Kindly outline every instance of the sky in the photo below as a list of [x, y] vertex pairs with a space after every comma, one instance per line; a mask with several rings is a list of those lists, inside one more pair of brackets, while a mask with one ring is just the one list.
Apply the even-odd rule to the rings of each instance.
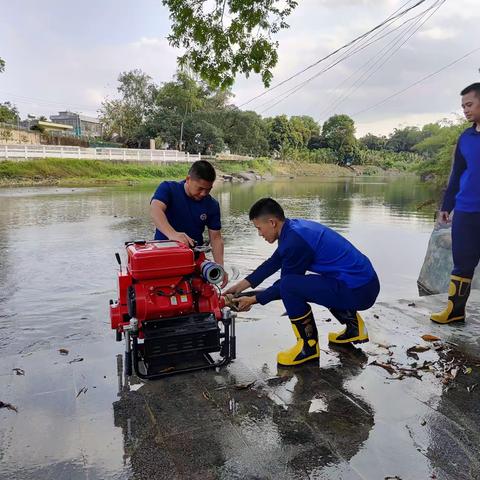
[[[138, 68], [149, 74], [157, 84], [170, 81], [175, 73], [178, 50], [170, 47], [166, 38], [170, 30], [169, 13], [160, 0], [86, 0], [79, 2], [24, 0], [9, 2], [5, 0], [2, 4], [0, 20], [0, 57], [6, 61], [6, 70], [0, 77], [0, 102], [9, 101], [16, 105], [23, 118], [28, 114], [48, 116], [67, 109], [95, 116], [103, 99], [117, 97], [117, 79], [120, 72]], [[338, 56], [319, 64], [295, 79], [246, 104], [249, 100], [266, 91], [258, 75], [238, 78], [233, 88], [233, 103], [266, 116], [282, 114], [311, 116], [321, 123], [334, 114], [348, 114], [354, 119], [358, 137], [367, 133], [388, 134], [395, 128], [410, 125], [420, 126], [433, 121], [456, 118], [461, 112], [459, 91], [467, 85], [480, 80], [480, 49], [474, 53], [429, 79], [388, 100], [382, 101], [479, 47], [480, 0], [448, 0], [422, 25], [416, 24], [420, 28], [406, 43], [407, 27], [415, 25], [412, 21], [336, 65], [283, 100], [285, 92], [329, 66]], [[277, 34], [279, 61], [274, 71], [274, 86], [380, 23], [403, 5], [410, 6], [415, 1], [397, 0], [299, 0], [299, 5], [288, 19], [290, 28]], [[427, 0], [414, 11], [420, 13], [436, 1]], [[377, 38], [392, 30], [383, 30]], [[390, 28], [401, 25], [399, 21]]]

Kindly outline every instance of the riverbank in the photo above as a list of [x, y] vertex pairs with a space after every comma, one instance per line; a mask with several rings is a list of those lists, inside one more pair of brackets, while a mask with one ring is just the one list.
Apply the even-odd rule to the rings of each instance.
[[[113, 162], [89, 160], [61, 159], [48, 158], [28, 161], [0, 161], [0, 187], [53, 185], [58, 186], [85, 186], [141, 183], [142, 184], [155, 183], [163, 179], [180, 179], [186, 176], [190, 165], [185, 163], [179, 164], [152, 164]], [[214, 162], [220, 178], [228, 180], [232, 178], [247, 180], [248, 176], [243, 179], [241, 173], [248, 172], [254, 174], [252, 178], [264, 178], [282, 176], [297, 176], [347, 177], [359, 175], [393, 175], [405, 173], [394, 170], [384, 170], [378, 167], [366, 166], [344, 167], [332, 164], [314, 164], [310, 163], [277, 161], [266, 158], [260, 158], [255, 160], [245, 161], [218, 161]]]

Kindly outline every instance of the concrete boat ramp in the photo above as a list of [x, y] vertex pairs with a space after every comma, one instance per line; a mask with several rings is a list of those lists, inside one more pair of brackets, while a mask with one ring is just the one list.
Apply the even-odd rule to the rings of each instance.
[[105, 325], [105, 335], [42, 349], [21, 349], [18, 354], [3, 357], [0, 364], [0, 401], [18, 410], [0, 408], [0, 480], [83, 479], [362, 479], [367, 480], [480, 479], [480, 290], [472, 293], [465, 325], [439, 327], [428, 320], [428, 312], [444, 306], [444, 295], [380, 303], [364, 314], [372, 341], [357, 348], [329, 348], [326, 333], [340, 327], [325, 309], [315, 308], [322, 349], [320, 363], [289, 369], [276, 367], [276, 352], [292, 344], [292, 334], [280, 302], [240, 315], [237, 324], [237, 361], [220, 371], [204, 371], [143, 383], [134, 378], [127, 380], [122, 374], [122, 347]]

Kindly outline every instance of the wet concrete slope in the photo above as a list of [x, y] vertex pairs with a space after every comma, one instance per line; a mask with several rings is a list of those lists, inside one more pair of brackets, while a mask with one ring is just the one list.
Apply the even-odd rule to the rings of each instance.
[[[480, 344], [480, 292], [475, 291], [470, 302], [470, 317], [465, 325], [442, 327], [428, 322], [429, 309], [442, 305], [444, 296], [405, 300], [377, 305], [365, 314], [372, 341], [361, 348], [330, 348], [326, 342], [327, 332], [339, 327], [324, 309], [316, 308], [322, 350], [320, 363], [289, 369], [276, 367], [275, 354], [292, 343], [292, 335], [279, 303], [241, 315], [237, 321], [238, 359], [226, 369], [175, 376], [146, 384], [122, 376], [122, 345], [114, 343], [113, 334], [90, 342], [66, 344], [67, 356], [53, 348], [3, 356], [0, 368], [0, 400], [13, 406], [19, 411], [0, 408], [0, 479], [236, 479], [480, 479], [480, 400]], [[434, 342], [421, 339], [426, 334], [440, 338]]]

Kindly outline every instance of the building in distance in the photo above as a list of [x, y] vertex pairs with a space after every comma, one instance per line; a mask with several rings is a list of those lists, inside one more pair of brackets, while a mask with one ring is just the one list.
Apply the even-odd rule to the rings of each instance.
[[58, 124], [62, 124], [71, 126], [73, 130], [73, 134], [80, 137], [82, 136], [87, 137], [102, 137], [102, 127], [98, 118], [82, 115], [74, 112], [66, 111], [62, 111], [55, 115], [50, 116], [51, 121]]

